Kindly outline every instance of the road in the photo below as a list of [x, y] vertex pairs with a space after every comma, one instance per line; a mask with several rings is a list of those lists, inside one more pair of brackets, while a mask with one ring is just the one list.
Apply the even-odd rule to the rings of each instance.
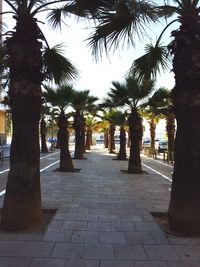
[[[141, 155], [143, 168], [148, 172], [151, 173], [157, 173], [160, 177], [161, 179], [165, 179], [171, 182], [171, 174], [173, 170], [173, 167], [162, 162], [158, 160], [155, 160], [151, 158]], [[45, 154], [41, 154], [40, 159], [40, 172], [42, 172], [51, 167], [56, 166], [57, 163], [58, 165], [59, 159], [59, 151], [55, 151], [50, 153]], [[5, 158], [1, 163], [0, 161], [0, 197], [5, 194], [5, 192], [7, 177], [9, 169], [9, 158]]]

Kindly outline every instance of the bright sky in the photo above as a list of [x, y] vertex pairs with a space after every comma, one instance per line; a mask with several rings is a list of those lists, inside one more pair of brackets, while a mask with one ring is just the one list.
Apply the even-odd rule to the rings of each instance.
[[[137, 37], [135, 47], [124, 45], [124, 47], [115, 51], [115, 53], [111, 52], [109, 54], [109, 59], [104, 52], [102, 59], [96, 63], [90, 48], [86, 47], [87, 42], [83, 42], [88, 36], [91, 30], [86, 30], [87, 24], [81, 21], [77, 22], [75, 19], [68, 17], [66, 21], [67, 25], [62, 28], [62, 32], [50, 30], [48, 26], [39, 25], [45, 34], [50, 45], [53, 46], [59, 43], [63, 43], [65, 46], [66, 55], [72, 62], [80, 72], [80, 77], [73, 84], [75, 88], [81, 90], [90, 89], [91, 93], [92, 94], [100, 98], [105, 97], [111, 86], [113, 80], [122, 82], [127, 72], [130, 68], [133, 60], [137, 58], [143, 54], [144, 45], [151, 39], [147, 38], [142, 42], [139, 42]], [[170, 89], [173, 88], [174, 83], [173, 74], [168, 71], [157, 78], [157, 87], [164, 86]], [[163, 29], [163, 25], [156, 25], [153, 29], [153, 31], [148, 31], [148, 34], [153, 42]], [[166, 43], [169, 43], [170, 32], [173, 28], [171, 26], [170, 30], [165, 36]], [[11, 26], [11, 20], [9, 15], [9, 19], [4, 18], [4, 22]], [[40, 20], [44, 22], [44, 13]]]
[[[92, 55], [92, 51], [87, 45], [86, 40], [91, 30], [86, 29], [87, 25], [81, 21], [77, 22], [76, 20], [68, 18], [67, 22], [69, 26], [63, 26], [62, 33], [50, 30], [45, 27], [45, 31], [48, 40], [52, 46], [61, 42], [65, 43], [66, 56], [73, 62], [80, 72], [80, 78], [74, 83], [74, 87], [79, 90], [90, 89], [91, 93], [92, 94], [100, 98], [105, 97], [111, 86], [112, 80], [123, 81], [124, 77], [131, 66], [133, 60], [143, 54], [144, 45], [151, 39], [147, 39], [141, 44], [136, 37], [136, 47], [124, 45], [124, 47], [115, 51], [114, 54], [112, 50], [109, 54], [109, 59], [104, 52], [103, 57], [97, 63]], [[174, 84], [173, 74], [168, 71], [159, 76], [157, 82], [157, 87], [164, 86], [170, 89], [173, 88]], [[156, 36], [153, 32], [148, 31], [153, 42], [163, 29], [163, 25], [158, 25], [154, 28], [157, 32]], [[164, 40], [169, 43], [170, 32], [168, 31]]]

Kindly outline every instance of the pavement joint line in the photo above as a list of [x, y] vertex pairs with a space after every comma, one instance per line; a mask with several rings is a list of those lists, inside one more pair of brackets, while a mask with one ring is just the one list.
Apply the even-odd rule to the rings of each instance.
[[39, 171], [42, 172], [47, 169], [58, 163], [60, 160], [56, 160], [58, 161], [52, 163], [44, 168]]
[[151, 170], [159, 175], [165, 179], [170, 180], [168, 181], [172, 182], [172, 179], [166, 176], [152, 168], [147, 165], [143, 163], [142, 164], [143, 166]]
[[42, 159], [47, 158], [54, 155], [58, 154], [60, 152], [55, 152], [49, 155], [44, 156], [39, 159]]

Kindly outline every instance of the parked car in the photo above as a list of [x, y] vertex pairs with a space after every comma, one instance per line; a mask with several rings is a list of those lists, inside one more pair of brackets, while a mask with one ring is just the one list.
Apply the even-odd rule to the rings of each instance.
[[143, 140], [143, 149], [150, 148], [151, 142], [150, 144], [150, 140], [146, 139], [148, 140]]
[[158, 153], [164, 153], [162, 152], [167, 151], [168, 147], [168, 142], [166, 141], [159, 141], [158, 148]]

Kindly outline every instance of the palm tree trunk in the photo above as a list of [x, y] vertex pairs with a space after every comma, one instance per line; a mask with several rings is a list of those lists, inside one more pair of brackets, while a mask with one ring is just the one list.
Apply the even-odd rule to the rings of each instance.
[[174, 114], [169, 114], [166, 119], [166, 128], [168, 139], [168, 147], [169, 161], [172, 162], [173, 160], [174, 145], [175, 129], [175, 118]]
[[168, 213], [169, 222], [172, 229], [174, 231], [187, 234], [200, 234], [200, 181], [199, 177], [200, 171], [200, 129], [199, 125], [200, 111], [200, 90], [199, 92], [200, 82], [199, 76], [200, 70], [200, 52], [199, 48], [200, 44], [200, 39], [196, 37], [200, 35], [200, 17], [197, 12], [187, 12], [189, 13], [182, 17], [182, 24], [178, 31], [174, 31], [172, 35], [173, 35], [175, 39], [170, 46], [171, 51], [174, 55], [173, 64], [173, 69], [175, 76], [175, 86], [172, 93], [175, 114], [177, 123], [177, 130], [176, 134], [174, 155], [175, 159], [172, 186], [170, 203]]
[[117, 159], [120, 160], [126, 160], [126, 134], [125, 130], [123, 126], [121, 126], [120, 129], [120, 146], [119, 153]]
[[142, 137], [143, 128], [142, 127], [142, 120], [137, 111], [132, 111], [132, 112], [128, 119], [130, 135], [131, 142], [130, 151], [130, 155], [128, 165], [128, 173], [142, 173], [141, 159], [140, 156], [140, 141]]
[[108, 132], [104, 132], [104, 147], [107, 148], [108, 148], [109, 139]]
[[43, 117], [42, 116], [40, 123], [40, 127], [41, 143], [41, 152], [43, 153], [47, 153], [48, 151], [47, 145], [46, 142], [46, 134], [47, 132], [46, 123]]
[[91, 147], [92, 139], [92, 131], [89, 127], [86, 132], [86, 150], [90, 150], [91, 149], [90, 145]]
[[109, 132], [109, 153], [112, 154], [116, 152], [114, 152], [115, 148], [115, 144], [114, 135], [115, 131], [115, 127], [111, 122]]
[[155, 150], [155, 135], [156, 125], [153, 118], [152, 120], [151, 118], [149, 125], [150, 123], [150, 129], [151, 143], [151, 152], [150, 150], [151, 154], [152, 155], [153, 155]]
[[69, 172], [74, 171], [74, 166], [71, 157], [69, 149], [69, 144], [68, 140], [69, 140], [68, 136], [69, 134], [67, 128], [67, 119], [63, 111], [62, 111], [59, 118], [59, 122], [58, 124], [60, 132], [60, 162], [59, 171], [64, 172]]
[[81, 117], [80, 113], [76, 113], [74, 117], [74, 121], [75, 137], [75, 149], [74, 158], [77, 159], [84, 159], [83, 148], [83, 130], [82, 132], [83, 127], [82, 116]]
[[1, 225], [3, 229], [23, 229], [35, 223], [41, 223], [41, 200], [40, 179], [39, 156], [40, 158], [39, 135], [39, 124], [41, 109], [41, 84], [43, 77], [41, 70], [42, 64], [40, 46], [40, 42], [37, 41], [38, 37], [38, 30], [35, 20], [27, 15], [21, 16], [19, 15], [16, 27], [16, 31], [11, 38], [7, 39], [7, 51], [9, 55], [10, 81], [9, 93], [13, 125], [13, 134], [10, 155], [10, 168], [3, 207]]

